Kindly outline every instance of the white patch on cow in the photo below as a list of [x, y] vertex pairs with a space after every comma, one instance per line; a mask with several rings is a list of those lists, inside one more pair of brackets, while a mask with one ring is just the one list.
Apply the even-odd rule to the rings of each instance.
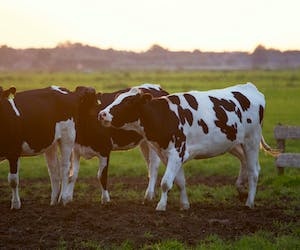
[[65, 121], [60, 121], [56, 123], [55, 129], [55, 133], [54, 142], [61, 138], [65, 136], [75, 138], [75, 124], [73, 118], [71, 118]]
[[159, 90], [157, 91], [161, 90], [161, 86], [157, 84], [147, 83], [145, 83], [141, 85], [134, 88], [139, 88], [152, 89], [150, 88], [154, 89]]
[[128, 150], [134, 148], [136, 145], [137, 147], [137, 144], [133, 142], [129, 144], [124, 146], [120, 146], [117, 144], [113, 142], [113, 140], [111, 140], [112, 142], [112, 149], [115, 150]]
[[22, 156], [27, 156], [25, 155], [31, 156], [35, 154], [36, 152], [31, 148], [30, 147], [28, 143], [24, 141], [22, 145]]
[[101, 181], [102, 173], [104, 169], [104, 168], [108, 166], [108, 158], [103, 156], [99, 155], [99, 168], [98, 170], [97, 177], [99, 181], [101, 188], [102, 195], [101, 196], [101, 202], [102, 204], [106, 204], [106, 203], [110, 202], [110, 198], [109, 193], [106, 188], [108, 188], [103, 186]]
[[[72, 119], [68, 119], [67, 121], [61, 121], [56, 123], [55, 128], [55, 134], [53, 140], [53, 141], [49, 147], [41, 149], [41, 150], [37, 152], [33, 149], [30, 146], [27, 142], [23, 142], [22, 147], [22, 151], [21, 155], [24, 156], [33, 156], [38, 155], [44, 152], [54, 144], [58, 140], [62, 138], [62, 137], [69, 138], [75, 138], [75, 124], [72, 117]], [[73, 142], [70, 141], [70, 144], [73, 148]]]
[[61, 90], [59, 86], [56, 86], [55, 85], [51, 86], [52, 89], [59, 92], [63, 94], [68, 94], [68, 92]]
[[72, 118], [65, 121], [61, 121], [56, 123], [55, 129], [55, 133], [54, 144], [59, 138], [60, 142], [61, 160], [60, 167], [61, 173], [60, 171], [61, 179], [61, 190], [60, 195], [58, 199], [58, 202], [62, 201], [64, 205], [68, 203], [70, 201], [70, 197], [68, 191], [68, 183], [70, 167], [70, 160], [74, 147], [76, 134], [75, 125], [73, 118]]
[[135, 131], [144, 137], [145, 137], [145, 134], [144, 129], [141, 125], [140, 120], [139, 120], [137, 121], [136, 121], [129, 123], [124, 124], [121, 128], [122, 129], [127, 130], [131, 130]]
[[20, 113], [15, 104], [13, 99], [9, 98], [8, 100], [12, 107], [17, 116], [20, 116]]
[[17, 172], [18, 173], [14, 174], [9, 173], [8, 176], [8, 181], [12, 190], [11, 208], [12, 209], [20, 209], [21, 205], [21, 201], [20, 200], [18, 186], [19, 188], [19, 176], [18, 172], [19, 172], [20, 159], [18, 159], [17, 164]]

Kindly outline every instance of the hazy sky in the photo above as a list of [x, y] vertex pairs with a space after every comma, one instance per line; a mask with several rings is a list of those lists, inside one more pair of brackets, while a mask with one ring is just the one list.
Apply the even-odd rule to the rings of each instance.
[[98, 47], [142, 51], [146, 50], [154, 43], [173, 50], [190, 50], [199, 49], [203, 51], [232, 51], [236, 50], [251, 51], [259, 44], [282, 50], [293, 49], [300, 49], [300, 0], [179, 0], [53, 0], [0, 0], [0, 45], [6, 44], [16, 48], [39, 47], [54, 47], [60, 42], [68, 40], [72, 42], [78, 42]]

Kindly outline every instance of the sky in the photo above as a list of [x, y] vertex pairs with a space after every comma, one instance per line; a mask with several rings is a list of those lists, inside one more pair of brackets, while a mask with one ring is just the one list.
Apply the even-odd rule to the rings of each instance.
[[59, 43], [67, 41], [91, 45], [105, 49], [110, 48], [120, 50], [145, 51], [155, 44], [174, 51], [182, 50], [191, 51], [198, 49], [202, 51], [253, 51], [257, 45], [261, 44], [268, 48], [273, 48], [281, 50], [300, 50], [300, 0], [146, 0], [18, 0], [0, 0], [0, 45], [6, 45], [16, 48], [38, 48], [55, 47]]

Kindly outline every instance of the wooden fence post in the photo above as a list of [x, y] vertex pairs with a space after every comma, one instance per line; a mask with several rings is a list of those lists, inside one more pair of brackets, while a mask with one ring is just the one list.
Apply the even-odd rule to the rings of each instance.
[[[281, 139], [277, 139], [277, 148], [281, 150], [282, 153], [285, 152], [285, 140]], [[284, 168], [282, 167], [277, 166], [277, 171], [278, 175], [283, 175], [284, 173]]]

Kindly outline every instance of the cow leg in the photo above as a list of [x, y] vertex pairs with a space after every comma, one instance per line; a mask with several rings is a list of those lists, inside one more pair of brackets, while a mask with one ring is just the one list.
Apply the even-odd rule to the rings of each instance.
[[254, 208], [254, 202], [256, 191], [259, 173], [260, 169], [258, 161], [260, 138], [258, 135], [253, 135], [251, 139], [247, 139], [245, 142], [244, 146], [244, 150], [246, 157], [247, 163], [248, 183], [249, 188], [248, 193], [248, 197], [246, 202], [246, 206], [250, 208]]
[[145, 193], [144, 200], [145, 201], [151, 201], [154, 199], [155, 193], [155, 188], [158, 172], [159, 165], [160, 163], [160, 159], [156, 153], [147, 142], [143, 141], [140, 145], [140, 148], [145, 160], [146, 160], [147, 165], [148, 169], [148, 180], [149, 178], [148, 186]]
[[60, 163], [58, 158], [57, 145], [56, 143], [49, 148], [45, 152], [45, 157], [47, 162], [48, 170], [49, 175], [51, 183], [51, 201], [50, 205], [54, 205], [58, 203], [58, 201], [60, 190]]
[[19, 182], [19, 177], [18, 173], [19, 167], [19, 158], [15, 157], [17, 158], [9, 159], [10, 171], [8, 175], [8, 179], [9, 185], [10, 185], [12, 190], [11, 209], [20, 209], [21, 205], [18, 188]]
[[60, 168], [61, 184], [61, 192], [59, 197], [59, 201], [62, 201], [65, 206], [68, 202], [70, 202], [68, 194], [68, 181], [70, 169], [71, 162], [70, 161], [75, 141], [75, 129], [73, 129], [69, 127], [62, 129], [61, 134], [62, 132], [62, 136], [60, 140], [61, 160]]
[[80, 154], [75, 148], [72, 153], [70, 161], [71, 161], [71, 165], [69, 175], [67, 191], [67, 195], [66, 199], [69, 201], [72, 201], [73, 199], [74, 190], [76, 181], [77, 180], [80, 166]]
[[110, 198], [109, 193], [107, 189], [107, 180], [109, 157], [104, 157], [100, 156], [99, 159], [99, 167], [97, 175], [100, 184], [101, 190], [101, 194], [102, 192], [101, 199], [101, 203], [104, 204], [110, 202]]
[[236, 182], [236, 187], [241, 201], [246, 199], [247, 197], [247, 176], [248, 178], [247, 171], [247, 166], [246, 157], [243, 149], [241, 145], [238, 145], [230, 151], [230, 153], [239, 159], [241, 163], [240, 168], [239, 175]]
[[188, 197], [186, 191], [186, 183], [184, 174], [184, 170], [183, 167], [180, 167], [178, 171], [174, 181], [175, 183], [179, 188], [180, 192], [180, 206], [181, 210], [188, 210], [190, 207], [189, 200], [188, 202]]
[[177, 174], [177, 173], [182, 165], [182, 164], [178, 156], [176, 158], [176, 156], [172, 158], [170, 156], [169, 158], [166, 170], [161, 182], [161, 190], [162, 188], [161, 198], [156, 208], [157, 211], [166, 211], [167, 201], [168, 196], [167, 198], [168, 191], [172, 188], [175, 177]]

